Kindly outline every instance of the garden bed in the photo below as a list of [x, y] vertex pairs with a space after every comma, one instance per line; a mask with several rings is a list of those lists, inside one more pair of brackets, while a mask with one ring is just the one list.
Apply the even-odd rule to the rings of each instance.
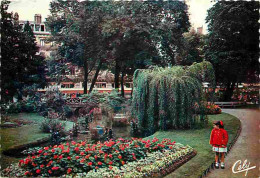
[[125, 177], [138, 176], [163, 176], [174, 170], [197, 154], [192, 147], [173, 142], [169, 139], [164, 139], [160, 141], [156, 138], [149, 140], [137, 139], [125, 140], [121, 138], [115, 141], [110, 140], [103, 143], [99, 142], [96, 144], [86, 144], [86, 142], [73, 142], [51, 147], [37, 148], [30, 150], [29, 155], [26, 159], [20, 160], [20, 165], [24, 170], [23, 174], [29, 176], [60, 176], [64, 175], [90, 177], [116, 177], [121, 176]]

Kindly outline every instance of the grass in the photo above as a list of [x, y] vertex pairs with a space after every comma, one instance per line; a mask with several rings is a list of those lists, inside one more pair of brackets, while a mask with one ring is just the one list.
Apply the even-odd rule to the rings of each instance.
[[[15, 119], [20, 119], [30, 121], [34, 122], [33, 123], [28, 125], [24, 125], [20, 127], [12, 128], [0, 128], [0, 133], [1, 137], [0, 142], [1, 147], [0, 148], [1, 162], [0, 160], [1, 166], [15, 162], [19, 159], [12, 157], [6, 156], [2, 154], [2, 151], [7, 149], [13, 146], [16, 146], [34, 142], [37, 140], [45, 138], [51, 135], [48, 133], [43, 133], [40, 129], [40, 124], [44, 119], [44, 117], [40, 116], [36, 113], [20, 113], [18, 114], [10, 114], [10, 120]], [[72, 128], [73, 126], [73, 122], [66, 122], [66, 124], [65, 129], [68, 130]]]
[[172, 173], [166, 176], [168, 178], [174, 177], [178, 178], [187, 177], [193, 178], [202, 175], [203, 171], [208, 168], [208, 167], [214, 160], [214, 153], [212, 152], [212, 148], [209, 144], [209, 139], [212, 128], [212, 124], [214, 120], [222, 120], [229, 135], [229, 144], [232, 142], [241, 123], [237, 118], [231, 115], [224, 113], [216, 115], [209, 115], [209, 122], [208, 127], [202, 129], [184, 130], [159, 131], [158, 131], [147, 139], [155, 137], [159, 139], [168, 138], [185, 145], [189, 145], [197, 151], [197, 155], [189, 161]]

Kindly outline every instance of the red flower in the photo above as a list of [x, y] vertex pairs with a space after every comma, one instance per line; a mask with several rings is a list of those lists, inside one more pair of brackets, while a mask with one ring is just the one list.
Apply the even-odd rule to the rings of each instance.
[[54, 153], [55, 151], [55, 149], [53, 149], [50, 151]]
[[40, 165], [40, 168], [43, 168], [44, 166], [45, 165]]
[[79, 152], [79, 148], [77, 146], [74, 150], [75, 152]]
[[90, 155], [86, 155], [85, 158], [88, 159], [89, 159]]
[[80, 152], [80, 155], [84, 155], [85, 153], [84, 152]]
[[91, 165], [94, 163], [90, 162], [88, 164], [89, 166], [93, 166]]
[[102, 165], [102, 161], [101, 163], [99, 160], [98, 165]]
[[20, 164], [24, 164], [24, 160], [20, 160], [19, 163]]
[[60, 168], [58, 167], [52, 167], [52, 170], [58, 170]]
[[44, 153], [44, 156], [47, 156], [48, 154], [49, 153]]
[[38, 174], [40, 174], [41, 170], [39, 169], [37, 169], [36, 172]]
[[109, 154], [109, 157], [112, 158], [113, 157], [112, 154]]
[[126, 163], [123, 161], [121, 161], [122, 165], [124, 165]]
[[97, 165], [95, 168], [96, 169], [98, 169]]
[[26, 157], [25, 164], [29, 164], [27, 163], [31, 162], [31, 160], [27, 158]]
[[78, 159], [81, 157], [77, 156], [74, 158]]
[[122, 156], [120, 155], [117, 157], [120, 159], [122, 159]]
[[30, 173], [31, 172], [27, 171], [23, 174], [25, 175], [29, 175]]
[[77, 143], [74, 141], [71, 142], [73, 146], [74, 145]]
[[43, 151], [44, 150], [39, 150], [38, 152], [40, 155]]
[[99, 150], [99, 152], [100, 154], [105, 153], [101, 150]]
[[134, 156], [133, 155], [133, 159], [136, 160], [136, 157]]
[[96, 154], [94, 157], [96, 160], [98, 158]]
[[67, 172], [68, 174], [71, 173], [72, 169], [70, 168], [68, 168]]
[[48, 147], [44, 147], [44, 150], [48, 150], [50, 148]]
[[56, 155], [54, 155], [54, 159], [57, 159], [59, 157]]
[[82, 164], [85, 160], [86, 159], [81, 159], [80, 161]]
[[114, 163], [111, 161], [110, 160], [109, 165], [112, 165]]
[[59, 159], [62, 159], [64, 157], [61, 155], [60, 154]]
[[71, 157], [68, 156], [67, 159], [70, 160], [71, 160]]
[[109, 169], [112, 170], [114, 168], [111, 166], [109, 166]]
[[50, 170], [48, 170], [48, 173], [51, 174], [53, 172]]

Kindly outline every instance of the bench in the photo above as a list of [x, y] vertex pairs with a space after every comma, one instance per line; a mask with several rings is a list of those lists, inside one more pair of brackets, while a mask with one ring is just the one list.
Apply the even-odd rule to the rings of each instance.
[[247, 104], [244, 102], [217, 102], [213, 103], [215, 104], [222, 108], [227, 107], [231, 107], [235, 108], [236, 107], [244, 106]]

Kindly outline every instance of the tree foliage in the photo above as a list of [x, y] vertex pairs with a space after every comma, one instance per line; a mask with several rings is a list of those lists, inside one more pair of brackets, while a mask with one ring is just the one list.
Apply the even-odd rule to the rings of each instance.
[[100, 60], [103, 64], [108, 61], [115, 74], [115, 87], [119, 88], [119, 75], [121, 71], [123, 77], [126, 74], [132, 74], [136, 68], [144, 68], [154, 63], [164, 65], [170, 63], [175, 64], [175, 52], [181, 48], [182, 40], [182, 34], [187, 31], [190, 25], [188, 20], [187, 7], [185, 3], [177, 1], [170, 1], [166, 2], [162, 1], [148, 1], [144, 2], [134, 1], [129, 2], [125, 1], [89, 1], [79, 2], [75, 0], [67, 1], [58, 0], [51, 3], [51, 15], [46, 22], [50, 27], [53, 35], [53, 39], [63, 44], [60, 49], [65, 57], [73, 60], [84, 67], [85, 73], [85, 83], [84, 88], [86, 88], [86, 78], [89, 72], [94, 68], [100, 65]]
[[222, 84], [226, 89], [223, 100], [230, 100], [236, 83], [245, 82], [258, 82], [259, 70], [258, 56], [259, 44], [258, 36], [259, 22], [258, 24], [259, 16], [259, 2], [253, 1], [248, 2], [246, 1], [231, 2], [225, 1], [218, 1], [212, 8], [208, 10], [208, 15], [206, 19], [208, 23], [208, 29], [209, 33], [208, 42], [206, 50], [206, 59], [214, 65], [217, 83]]
[[[167, 68], [155, 67], [154, 69], [138, 70], [135, 71], [134, 79], [133, 106], [133, 113], [138, 121], [138, 126], [143, 136], [147, 136], [152, 134], [159, 129], [161, 130], [165, 130], [173, 128], [176, 129], [192, 128], [196, 122], [196, 114], [197, 114], [203, 99], [202, 86], [202, 82], [209, 82], [214, 84], [214, 73], [212, 65], [209, 62], [195, 63], [191, 66], [186, 68], [179, 66], [175, 66], [171, 68]], [[200, 122], [203, 123], [205, 118], [202, 115]]]
[[9, 1], [5, 0], [1, 2], [1, 77], [2, 81], [1, 86], [1, 93], [3, 101], [13, 100], [12, 99], [14, 95], [18, 95], [18, 98], [21, 99], [22, 93], [23, 88], [34, 84], [38, 84], [38, 87], [44, 87], [45, 83], [44, 72], [43, 58], [35, 53], [39, 52], [38, 51], [32, 31], [28, 23], [26, 23], [23, 32], [18, 23], [14, 23], [13, 14], [7, 12]]

